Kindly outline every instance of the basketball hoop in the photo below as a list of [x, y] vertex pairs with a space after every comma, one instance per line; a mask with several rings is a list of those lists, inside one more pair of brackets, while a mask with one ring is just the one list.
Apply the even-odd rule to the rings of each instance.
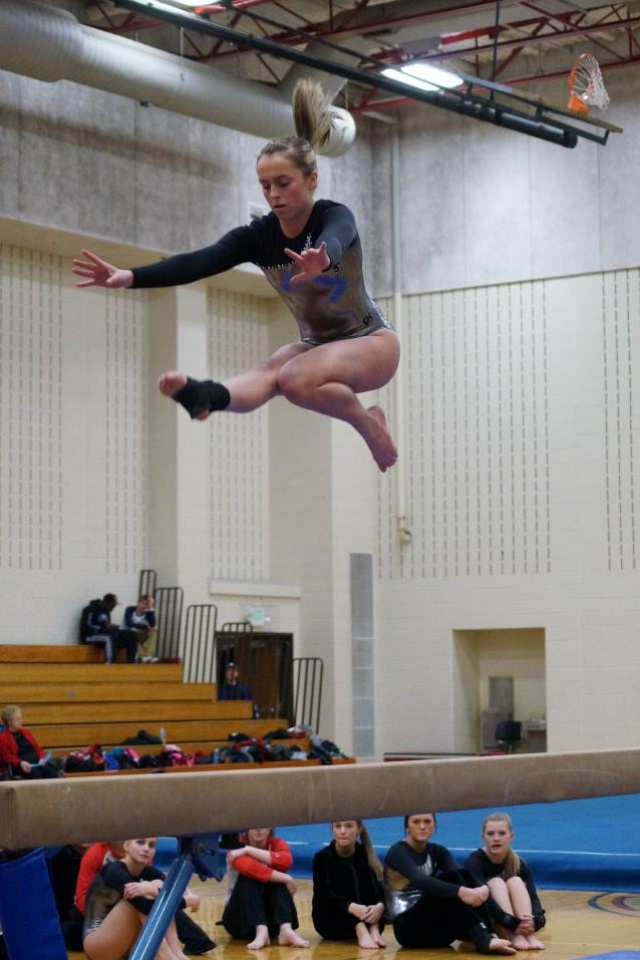
[[608, 106], [609, 97], [605, 88], [600, 67], [594, 55], [589, 53], [582, 53], [574, 63], [569, 78], [570, 97], [568, 103], [567, 108], [584, 116], [588, 114], [589, 106], [594, 106], [604, 110]]

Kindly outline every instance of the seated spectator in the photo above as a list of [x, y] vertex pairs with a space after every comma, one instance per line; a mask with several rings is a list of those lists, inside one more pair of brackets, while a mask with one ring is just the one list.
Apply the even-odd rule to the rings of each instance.
[[546, 949], [535, 933], [545, 926], [546, 919], [530, 867], [510, 846], [514, 836], [511, 820], [508, 814], [497, 812], [485, 817], [482, 828], [483, 848], [479, 848], [467, 858], [465, 865], [480, 883], [487, 883], [491, 894], [489, 905], [494, 922], [501, 928], [516, 950], [530, 951]]
[[140, 597], [137, 605], [131, 605], [126, 608], [123, 620], [123, 628], [135, 631], [138, 641], [138, 660], [145, 663], [158, 661], [156, 654], [157, 641], [156, 618], [154, 607], [154, 598], [150, 595], [144, 595]]
[[312, 918], [315, 929], [324, 939], [340, 941], [345, 940], [357, 940], [359, 946], [366, 949], [375, 949], [386, 946], [381, 936], [384, 901], [382, 882], [383, 869], [374, 849], [365, 826], [359, 819], [332, 822], [333, 839], [329, 846], [316, 853], [313, 859], [313, 885]]
[[239, 671], [235, 662], [231, 661], [225, 666], [225, 676], [224, 680], [218, 687], [218, 700], [251, 700], [252, 696], [248, 687], [239, 681]]
[[485, 884], [481, 884], [467, 871], [463, 870], [447, 848], [429, 841], [437, 826], [434, 812], [405, 816], [406, 839], [391, 845], [385, 860], [385, 883], [388, 915], [392, 921], [395, 936], [402, 947], [422, 950], [449, 946], [454, 940], [473, 941], [478, 953], [513, 955], [515, 951], [509, 940], [498, 937], [493, 929], [487, 903], [490, 888]]
[[[164, 874], [152, 866], [151, 862], [157, 846], [156, 838], [124, 840], [124, 858], [105, 865], [92, 882], [87, 895], [83, 934], [83, 949], [89, 960], [120, 960], [127, 955], [134, 944], [164, 882]], [[171, 921], [157, 952], [157, 960], [186, 960], [177, 935], [175, 921]], [[187, 890], [180, 904], [180, 908], [198, 909], [200, 898]]]
[[105, 645], [105, 663], [113, 663], [119, 650], [125, 648], [127, 656], [127, 662], [131, 663], [135, 662], [138, 649], [138, 635], [134, 630], [122, 629], [111, 621], [111, 613], [119, 603], [117, 596], [112, 593], [106, 593], [102, 599], [94, 599], [82, 609], [80, 624], [80, 642], [97, 645]]
[[14, 704], [5, 706], [0, 717], [5, 728], [0, 732], [0, 767], [6, 767], [14, 778], [31, 779], [56, 778], [61, 775], [61, 764], [45, 754], [33, 735], [23, 724], [22, 708]]
[[[75, 903], [70, 917], [80, 926], [80, 937], [86, 909], [86, 898], [93, 879], [107, 864], [122, 859], [125, 853], [123, 841], [98, 842], [91, 845], [82, 858], [75, 888]], [[206, 933], [184, 910], [180, 909], [175, 914], [176, 931], [179, 939], [184, 945], [184, 952], [188, 955], [202, 955], [214, 949], [216, 944]], [[69, 949], [83, 949], [70, 946], [65, 935], [65, 942]]]
[[228, 851], [227, 860], [229, 869], [226, 901], [221, 922], [233, 939], [248, 940], [248, 949], [257, 950], [269, 946], [271, 938], [276, 938], [280, 946], [308, 947], [309, 943], [294, 932], [299, 925], [293, 897], [296, 885], [287, 870], [291, 867], [293, 860], [288, 844], [273, 834], [271, 828], [251, 828], [241, 839], [245, 840], [244, 846]]

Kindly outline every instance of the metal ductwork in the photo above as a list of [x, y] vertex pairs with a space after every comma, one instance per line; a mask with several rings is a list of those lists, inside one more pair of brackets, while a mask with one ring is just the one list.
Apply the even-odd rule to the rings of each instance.
[[[0, 69], [47, 82], [68, 80], [232, 129], [267, 138], [292, 135], [294, 131], [292, 106], [288, 98], [274, 90], [230, 76], [209, 66], [200, 65], [134, 41], [84, 26], [69, 12], [30, 0], [2, 0], [0, 7]], [[333, 150], [324, 151], [334, 156], [346, 151], [353, 141], [343, 134], [340, 144], [333, 144]]]

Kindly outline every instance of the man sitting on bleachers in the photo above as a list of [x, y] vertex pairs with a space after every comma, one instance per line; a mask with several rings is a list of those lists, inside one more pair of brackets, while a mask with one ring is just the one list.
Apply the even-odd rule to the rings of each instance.
[[83, 608], [80, 621], [80, 642], [105, 646], [105, 663], [113, 663], [119, 650], [125, 648], [128, 662], [135, 663], [138, 649], [138, 636], [135, 630], [122, 629], [116, 624], [111, 623], [111, 613], [119, 603], [116, 595], [112, 593], [106, 593], [102, 599], [95, 599]]

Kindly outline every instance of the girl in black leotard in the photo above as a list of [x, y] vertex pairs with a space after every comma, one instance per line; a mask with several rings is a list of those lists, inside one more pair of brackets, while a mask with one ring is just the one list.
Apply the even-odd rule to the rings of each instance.
[[433, 813], [405, 816], [406, 839], [391, 846], [385, 860], [385, 880], [387, 899], [387, 913], [392, 921], [396, 938], [403, 947], [423, 949], [446, 946], [455, 940], [472, 940], [479, 953], [515, 954], [509, 941], [496, 937], [486, 905], [489, 895], [488, 887], [479, 885], [469, 873], [463, 870], [447, 848], [429, 841], [436, 827], [436, 819]]
[[250, 370], [224, 383], [197, 381], [173, 370], [160, 376], [159, 390], [183, 405], [194, 419], [206, 419], [212, 411], [250, 412], [280, 394], [296, 405], [351, 423], [365, 441], [382, 472], [394, 464], [398, 454], [380, 406], [365, 408], [356, 395], [383, 387], [394, 376], [399, 360], [399, 342], [392, 326], [366, 292], [362, 274], [362, 250], [353, 215], [347, 207], [325, 200], [313, 201], [318, 175], [314, 147], [320, 147], [330, 132], [331, 114], [320, 86], [303, 80], [294, 91], [294, 111], [298, 136], [268, 142], [258, 157], [257, 171], [263, 194], [272, 212], [248, 226], [235, 228], [212, 246], [131, 270], [117, 268], [86, 250], [74, 263], [73, 273], [84, 278], [79, 287], [97, 285], [113, 289], [169, 286], [195, 281], [248, 261], [257, 263], [299, 323], [301, 340], [284, 346]]
[[[83, 935], [83, 948], [89, 960], [120, 960], [127, 955], [137, 938], [164, 880], [164, 874], [150, 864], [158, 844], [155, 838], [124, 841], [125, 857], [108, 863], [93, 880], [87, 895]], [[187, 960], [177, 936], [173, 919], [157, 953], [158, 960]], [[195, 906], [196, 895], [188, 893], [179, 906]]]
[[513, 946], [518, 950], [540, 950], [546, 948], [535, 934], [546, 925], [545, 912], [540, 901], [531, 871], [527, 863], [510, 847], [514, 836], [510, 817], [505, 813], [492, 813], [485, 818], [482, 828], [482, 838], [484, 845], [469, 856], [465, 865], [479, 881], [488, 885], [491, 895], [489, 906], [495, 922], [505, 928]]

